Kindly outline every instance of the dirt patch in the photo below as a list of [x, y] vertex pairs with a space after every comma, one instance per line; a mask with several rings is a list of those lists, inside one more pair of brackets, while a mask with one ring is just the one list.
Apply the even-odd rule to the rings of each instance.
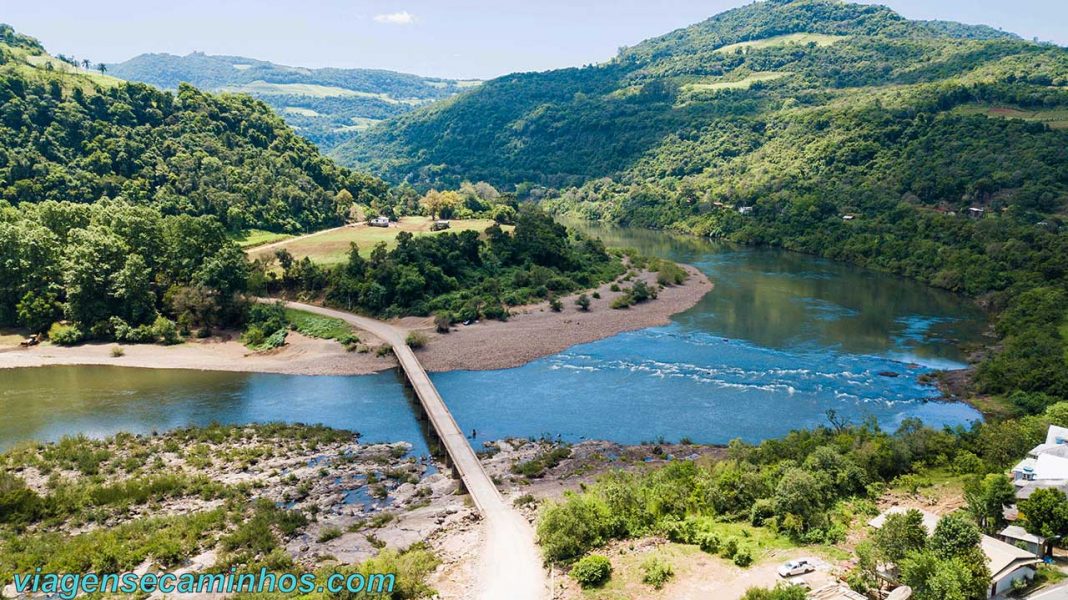
[[[234, 335], [227, 335], [205, 340], [194, 340], [174, 346], [142, 344], [92, 343], [71, 347], [63, 347], [46, 344], [27, 349], [15, 348], [8, 351], [0, 350], [0, 368], [29, 367], [51, 365], [101, 365], [154, 368], [320, 375], [358, 375], [374, 373], [396, 367], [396, 362], [391, 354], [379, 358], [374, 352], [351, 352], [336, 341], [308, 337], [296, 332], [289, 332], [285, 346], [266, 352], [252, 352], [238, 341]], [[361, 344], [372, 347], [380, 345], [381, 341], [365, 332], [359, 332]], [[123, 356], [113, 356], [112, 350], [117, 347], [123, 348]]]
[[[685, 284], [661, 288], [656, 299], [623, 309], [611, 309], [611, 302], [625, 292], [611, 290], [612, 283], [606, 283], [595, 290], [601, 298], [591, 298], [590, 311], [582, 311], [575, 304], [578, 294], [560, 298], [564, 308], [559, 312], [552, 311], [547, 302], [513, 309], [514, 314], [507, 322], [484, 321], [466, 326], [458, 324], [447, 334], [434, 333], [430, 319], [403, 319], [397, 322], [402, 327], [426, 330], [431, 338], [426, 348], [417, 353], [427, 371], [486, 370], [516, 367], [536, 359], [562, 351], [574, 345], [591, 342], [624, 332], [669, 324], [671, 316], [694, 306], [713, 286], [705, 275], [691, 266], [684, 266], [689, 276]], [[655, 273], [644, 272], [638, 277], [653, 286], [657, 285]], [[618, 284], [623, 290], [630, 284]]]

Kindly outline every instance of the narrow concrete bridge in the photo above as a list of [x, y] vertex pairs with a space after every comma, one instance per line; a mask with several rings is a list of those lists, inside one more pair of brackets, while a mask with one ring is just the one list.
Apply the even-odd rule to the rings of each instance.
[[481, 549], [476, 579], [476, 597], [491, 600], [509, 599], [520, 600], [538, 600], [548, 597], [547, 582], [540, 555], [534, 542], [534, 534], [528, 522], [506, 503], [480, 462], [427, 373], [406, 341], [408, 331], [382, 321], [342, 311], [296, 302], [284, 302], [288, 307], [339, 319], [374, 335], [390, 345], [446, 453], [452, 467], [463, 483], [485, 523], [485, 543]]

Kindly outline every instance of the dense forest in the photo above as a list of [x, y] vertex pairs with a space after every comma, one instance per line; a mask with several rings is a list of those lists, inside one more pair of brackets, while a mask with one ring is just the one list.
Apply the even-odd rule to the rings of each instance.
[[764, 132], [765, 121], [818, 108], [847, 108], [865, 97], [910, 109], [923, 107], [912, 97], [943, 86], [966, 87], [975, 82], [1011, 81], [1031, 85], [1026, 90], [1054, 98], [1060, 94], [1045, 87], [1068, 80], [1062, 49], [1023, 41], [989, 28], [907, 21], [887, 8], [822, 0], [776, 0], [751, 4], [716, 16], [704, 22], [622, 50], [615, 59], [596, 66], [502, 76], [453, 99], [421, 109], [374, 128], [334, 153], [345, 161], [367, 166], [391, 180], [454, 185], [463, 179], [482, 179], [499, 186], [528, 183], [563, 188], [599, 177], [645, 180], [649, 174], [634, 172], [637, 162], [687, 154], [696, 142], [703, 152], [676, 176], [714, 166], [707, 158], [742, 159], [776, 137], [775, 130]]
[[[392, 251], [380, 242], [365, 259], [354, 243], [346, 262], [333, 268], [322, 268], [306, 258], [297, 261], [282, 248], [272, 260], [254, 262], [253, 287], [262, 286], [263, 290], [323, 298], [329, 304], [351, 310], [390, 317], [414, 314], [437, 316], [442, 324], [485, 318], [507, 320], [510, 307], [531, 303], [592, 287], [622, 275], [625, 270], [620, 256], [610, 254], [601, 241], [573, 234], [542, 211], [528, 204], [516, 214], [514, 231], [506, 232], [496, 224], [482, 234], [472, 231], [432, 236], [416, 236], [402, 231]], [[281, 279], [275, 277], [275, 264], [281, 268]]]
[[[606, 65], [501, 77], [459, 97], [390, 121], [345, 150], [349, 159], [412, 185], [454, 184], [464, 177], [477, 177], [499, 186], [513, 185], [520, 196], [541, 199], [551, 211], [643, 227], [668, 228], [750, 244], [773, 245], [897, 273], [977, 298], [996, 311], [1040, 298], [1060, 298], [1067, 286], [1068, 244], [1061, 215], [1068, 195], [1068, 51], [980, 26], [906, 20], [885, 7], [820, 0], [768, 0], [723, 13], [703, 22], [623, 50]], [[983, 366], [979, 378], [987, 392], [1022, 390], [1068, 394], [1062, 375], [1065, 344], [1058, 331], [1064, 311], [1050, 310], [1017, 326], [998, 326], [1008, 349]]]
[[370, 69], [310, 68], [292, 67], [244, 57], [207, 55], [199, 52], [183, 56], [164, 54], [143, 54], [121, 63], [106, 65], [107, 71], [125, 80], [146, 83], [167, 90], [177, 90], [181, 83], [188, 83], [202, 90], [245, 93], [268, 104], [304, 137], [326, 150], [354, 136], [357, 131], [370, 123], [405, 113], [420, 105], [451, 96], [462, 90], [465, 82]]
[[145, 85], [110, 82], [100, 85], [88, 75], [61, 73], [39, 45], [20, 36], [20, 44], [0, 46], [0, 198], [10, 203], [53, 201], [89, 202], [120, 197], [133, 204], [153, 206], [165, 214], [214, 215], [228, 230], [256, 227], [276, 231], [297, 232], [338, 223], [354, 202], [366, 204], [387, 194], [387, 186], [375, 178], [338, 167], [285, 125], [267, 106], [246, 96], [208, 94], [184, 85], [176, 93], [162, 92]]

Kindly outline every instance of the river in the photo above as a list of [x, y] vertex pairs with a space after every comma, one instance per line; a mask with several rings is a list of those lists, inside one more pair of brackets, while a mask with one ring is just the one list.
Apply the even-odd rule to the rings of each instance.
[[[711, 278], [716, 288], [692, 309], [675, 317], [669, 326], [631, 332], [573, 348], [514, 369], [434, 374], [433, 379], [464, 430], [476, 430], [478, 438], [557, 436], [567, 440], [608, 439], [624, 443], [688, 438], [699, 443], [724, 443], [737, 437], [754, 442], [825, 422], [828, 409], [854, 423], [873, 418], [890, 429], [906, 418], [917, 417], [934, 426], [967, 424], [981, 416], [965, 404], [933, 402], [938, 390], [918, 383], [919, 376], [936, 368], [962, 367], [961, 345], [978, 342], [985, 327], [984, 315], [967, 300], [902, 279], [812, 257], [768, 249], [739, 248], [685, 236], [569, 223], [616, 244], [697, 266]], [[418, 454], [427, 448], [409, 396], [394, 373], [356, 377], [324, 377], [200, 372], [85, 366], [0, 371], [0, 448], [25, 440], [53, 440], [75, 432], [98, 437], [120, 431], [143, 433], [191, 424], [283, 421], [325, 424], [360, 432], [366, 441], [410, 441]]]

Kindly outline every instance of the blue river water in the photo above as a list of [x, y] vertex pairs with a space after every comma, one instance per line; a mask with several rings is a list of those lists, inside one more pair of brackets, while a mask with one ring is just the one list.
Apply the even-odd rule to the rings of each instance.
[[[668, 326], [630, 332], [568, 349], [517, 368], [494, 371], [438, 373], [432, 377], [464, 431], [476, 430], [478, 439], [551, 436], [569, 440], [606, 439], [624, 443], [688, 438], [697, 443], [724, 443], [735, 438], [757, 441], [826, 422], [828, 409], [856, 424], [872, 417], [889, 429], [914, 416], [933, 426], [966, 425], [981, 416], [966, 404], [933, 401], [940, 392], [917, 381], [924, 372], [963, 366], [963, 347], [979, 342], [986, 324], [982, 313], [967, 300], [910, 281], [807, 256], [770, 250], [737, 248], [660, 232], [582, 227], [612, 245], [633, 246], [646, 253], [693, 264], [708, 275], [716, 287], [693, 308], [676, 316]], [[416, 418], [412, 398], [395, 373], [356, 377], [325, 377], [94, 367], [58, 367], [0, 370], [0, 449], [25, 440], [54, 440], [71, 433], [101, 436], [123, 431], [142, 433], [194, 424], [283, 421], [325, 424], [360, 432], [364, 441], [409, 441], [418, 455], [426, 452], [425, 425]]]
[[645, 253], [692, 264], [709, 276], [715, 287], [696, 307], [675, 317], [671, 325], [621, 334], [508, 370], [452, 372], [432, 375], [462, 428], [476, 429], [479, 438], [558, 436], [566, 440], [609, 439], [623, 443], [688, 438], [697, 443], [724, 443], [736, 438], [754, 441], [780, 436], [794, 429], [826, 424], [828, 409], [856, 424], [874, 417], [883, 428], [894, 429], [905, 418], [919, 418], [934, 427], [968, 425], [982, 416], [966, 404], [932, 401], [942, 396], [936, 388], [917, 381], [924, 372], [964, 367], [962, 345], [977, 343], [986, 324], [982, 313], [967, 300], [910, 281], [809, 256], [767, 249], [740, 248], [661, 232], [576, 225], [614, 245], [635, 247]]

